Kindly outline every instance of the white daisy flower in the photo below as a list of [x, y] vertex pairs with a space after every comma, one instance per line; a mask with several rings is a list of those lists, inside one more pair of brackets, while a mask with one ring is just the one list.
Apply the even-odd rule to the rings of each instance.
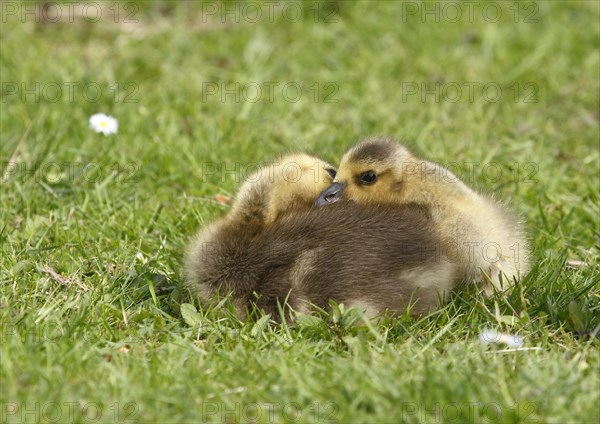
[[499, 332], [495, 330], [486, 328], [482, 332], [479, 337], [480, 342], [485, 345], [504, 345], [510, 348], [520, 348], [523, 344], [522, 338], [518, 335], [503, 333]]
[[110, 134], [116, 134], [118, 131], [118, 121], [113, 117], [106, 115], [102, 113], [98, 113], [91, 116], [89, 120], [89, 127], [93, 130], [99, 133], [101, 132], [106, 136]]

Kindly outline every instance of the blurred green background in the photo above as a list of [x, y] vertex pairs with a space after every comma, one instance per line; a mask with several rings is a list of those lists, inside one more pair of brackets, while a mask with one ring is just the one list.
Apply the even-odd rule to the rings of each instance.
[[[65, 420], [65, 402], [76, 402], [74, 422], [87, 421], [83, 405], [96, 403], [103, 423], [134, 419], [140, 422], [223, 421], [223, 408], [233, 408], [229, 421], [246, 421], [243, 406], [259, 402], [260, 421], [417, 422], [598, 422], [598, 341], [584, 335], [598, 330], [599, 175], [600, 3], [592, 1], [513, 2], [378, 2], [372, 1], [300, 2], [2, 2], [1, 91], [0, 318], [2, 322], [2, 421], [50, 421], [42, 407], [56, 401]], [[181, 318], [180, 303], [189, 301], [181, 289], [181, 260], [186, 243], [199, 227], [223, 215], [228, 208], [214, 199], [215, 194], [232, 196], [244, 176], [258, 164], [290, 151], [310, 151], [335, 164], [353, 142], [376, 133], [402, 139], [422, 156], [452, 168], [471, 185], [505, 200], [526, 219], [535, 261], [531, 275], [506, 298], [483, 299], [476, 293], [461, 294], [439, 313], [420, 321], [405, 319], [364, 326], [347, 326], [333, 316], [293, 328], [222, 321], [203, 310]], [[534, 350], [504, 355], [481, 351], [476, 338], [483, 325], [521, 334]], [[100, 111], [119, 120], [119, 133], [108, 137], [88, 129], [89, 116]], [[457, 402], [461, 415], [453, 421], [443, 408]], [[265, 412], [265, 402], [277, 402], [272, 420]], [[301, 414], [296, 420], [283, 407], [292, 403]], [[22, 410], [39, 402], [42, 409], [26, 416]], [[471, 417], [466, 416], [468, 402], [478, 402]], [[489, 403], [500, 407], [500, 418], [486, 407]]]

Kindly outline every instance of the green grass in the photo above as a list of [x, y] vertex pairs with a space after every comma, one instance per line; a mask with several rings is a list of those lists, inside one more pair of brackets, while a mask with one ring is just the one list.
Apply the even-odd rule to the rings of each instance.
[[[416, 2], [336, 2], [337, 14], [327, 19], [327, 3], [308, 3], [297, 22], [282, 16], [280, 7], [257, 23], [201, 14], [203, 7], [224, 8], [223, 3], [169, 2], [118, 4], [119, 16], [113, 17], [115, 3], [103, 3], [103, 17], [96, 23], [70, 16], [65, 6], [60, 22], [36, 22], [32, 14], [20, 19], [24, 2], [2, 2], [1, 57], [2, 88], [1, 123], [0, 272], [0, 401], [2, 422], [242, 422], [502, 422], [579, 423], [600, 421], [599, 340], [583, 333], [600, 329], [599, 254], [599, 3], [556, 1], [518, 4], [518, 23], [514, 22], [515, 2], [496, 3], [504, 13], [497, 24], [482, 19], [483, 3], [476, 2], [473, 23], [466, 11], [457, 23], [430, 15], [408, 14], [426, 7]], [[385, 134], [406, 140], [422, 155], [441, 164], [452, 164], [471, 185], [505, 199], [526, 218], [533, 249], [533, 271], [510, 294], [489, 299], [469, 290], [458, 293], [446, 307], [423, 319], [396, 318], [370, 325], [348, 310], [305, 319], [293, 327], [260, 321], [239, 322], [215, 309], [203, 310], [183, 291], [182, 255], [187, 242], [199, 227], [223, 215], [228, 208], [213, 200], [214, 194], [232, 195], [251, 166], [292, 150], [314, 151], [334, 164], [353, 141], [370, 134]], [[480, 346], [477, 338], [484, 327], [521, 335], [528, 350], [504, 353]], [[244, 101], [254, 92], [219, 99], [222, 90], [238, 84], [277, 83], [272, 100]], [[119, 119], [119, 134], [106, 137], [87, 128], [87, 119], [98, 111]], [[280, 89], [287, 83], [301, 84], [303, 96], [295, 102], [285, 98]], [[489, 82], [503, 91], [495, 103], [481, 91]], [[94, 102], [95, 91], [82, 92], [81, 87], [97, 83], [103, 96]], [[459, 101], [452, 101], [456, 84], [464, 90]], [[567, 259], [585, 262], [578, 268], [566, 267]], [[443, 95], [421, 94], [421, 84]], [[134, 10], [138, 24], [122, 22]], [[69, 99], [66, 83], [79, 84]], [[203, 98], [203, 87], [221, 90]], [[64, 89], [56, 101], [52, 83]], [[472, 100], [467, 94], [470, 83], [476, 84]], [[523, 22], [530, 12], [538, 22]]]

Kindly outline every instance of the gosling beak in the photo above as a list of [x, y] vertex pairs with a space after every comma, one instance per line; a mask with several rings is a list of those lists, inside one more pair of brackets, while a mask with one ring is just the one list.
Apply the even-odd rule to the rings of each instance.
[[336, 183], [334, 182], [326, 189], [322, 192], [316, 200], [315, 203], [318, 206], [325, 206], [329, 204], [333, 203], [341, 199], [343, 191], [345, 185], [340, 183]]

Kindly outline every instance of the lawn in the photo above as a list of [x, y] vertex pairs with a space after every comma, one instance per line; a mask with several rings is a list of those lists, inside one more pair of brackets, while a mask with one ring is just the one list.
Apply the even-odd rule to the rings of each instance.
[[[4, 1], [1, 20], [0, 273], [0, 422], [356, 422], [591, 423], [600, 421], [600, 302], [599, 147], [600, 3], [591, 1], [499, 2], [173, 2], [40, 3]], [[242, 179], [259, 164], [291, 151], [313, 151], [334, 164], [358, 138], [383, 133], [403, 140], [422, 156], [451, 168], [472, 186], [504, 200], [525, 219], [532, 246], [532, 271], [509, 294], [486, 298], [470, 288], [458, 292], [445, 307], [427, 317], [363, 320], [358, 312], [337, 306], [328, 314], [305, 318], [294, 325], [277, 325], [263, 318], [240, 322], [228, 314], [226, 304], [203, 309], [183, 287], [182, 261], [186, 244], [198, 228], [224, 215], [229, 207], [217, 200], [233, 196]], [[479, 335], [487, 328], [520, 336], [524, 348], [516, 350], [480, 344]], [[105, 113], [119, 120], [119, 133], [106, 136], [89, 129], [88, 120], [94, 113]]]

